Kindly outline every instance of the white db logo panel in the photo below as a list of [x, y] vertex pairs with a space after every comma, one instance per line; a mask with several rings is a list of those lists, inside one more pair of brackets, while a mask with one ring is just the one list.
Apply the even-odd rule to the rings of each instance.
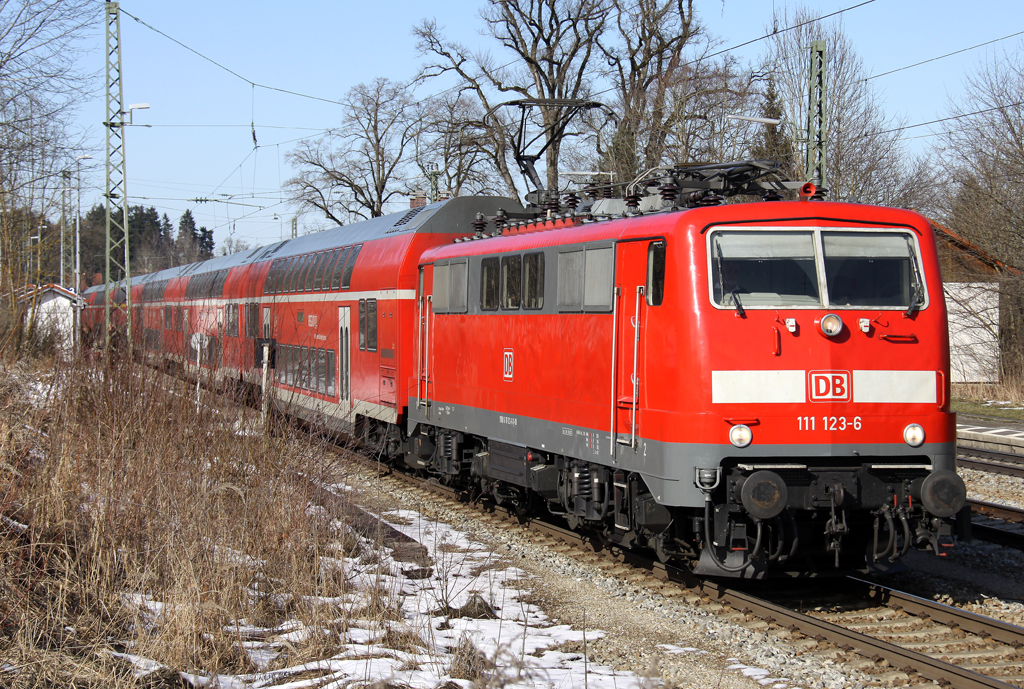
[[503, 349], [503, 379], [506, 381], [513, 381], [514, 359], [513, 349]]
[[848, 402], [852, 399], [851, 390], [851, 376], [849, 371], [810, 371], [808, 380], [809, 394], [811, 402], [838, 401]]

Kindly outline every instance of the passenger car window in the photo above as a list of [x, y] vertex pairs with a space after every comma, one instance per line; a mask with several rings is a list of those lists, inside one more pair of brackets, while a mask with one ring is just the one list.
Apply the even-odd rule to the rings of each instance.
[[583, 295], [583, 279], [584, 265], [582, 249], [568, 251], [560, 252], [558, 256], [557, 275], [557, 305], [560, 311], [582, 311]]
[[585, 249], [584, 302], [584, 310], [611, 310], [612, 302], [612, 287], [614, 268], [614, 249], [611, 247], [589, 248]]
[[664, 296], [666, 247], [664, 240], [650, 243], [648, 250], [648, 256], [646, 298], [648, 305], [655, 306], [661, 305]]
[[500, 297], [501, 308], [505, 310], [516, 310], [520, 308], [522, 285], [522, 257], [519, 255], [501, 256]]
[[524, 276], [524, 291], [523, 308], [537, 310], [543, 308], [544, 300], [544, 253], [533, 253], [525, 255], [523, 260]]
[[498, 308], [499, 292], [499, 260], [496, 256], [489, 258], [484, 258], [481, 263], [481, 310], [495, 310]]

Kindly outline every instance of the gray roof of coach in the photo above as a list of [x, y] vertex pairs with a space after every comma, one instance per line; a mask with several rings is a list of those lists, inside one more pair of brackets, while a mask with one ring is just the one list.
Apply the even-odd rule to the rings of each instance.
[[[210, 259], [206, 261], [179, 266], [135, 277], [134, 284], [143, 284], [155, 280], [168, 280], [192, 274], [207, 273], [277, 258], [302, 254], [382, 238], [388, 235], [418, 232], [433, 232], [472, 231], [470, 224], [475, 213], [471, 208], [459, 215], [458, 207], [466, 205], [475, 206], [494, 205], [499, 199], [505, 211], [519, 212], [522, 208], [516, 200], [500, 197], [458, 197], [417, 208], [370, 219], [278, 242], [248, 251]], [[87, 289], [85, 294], [104, 289], [103, 284]], [[428, 224], [436, 215], [438, 222]], [[451, 212], [441, 212], [450, 208]]]

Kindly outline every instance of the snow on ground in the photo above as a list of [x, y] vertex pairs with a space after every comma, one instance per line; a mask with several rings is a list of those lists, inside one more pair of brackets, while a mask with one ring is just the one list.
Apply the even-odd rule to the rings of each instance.
[[[202, 676], [182, 673], [183, 678], [197, 686], [226, 688], [287, 688], [367, 686], [376, 682], [411, 689], [472, 689], [473, 681], [452, 678], [453, 667], [465, 660], [468, 641], [479, 653], [475, 656], [486, 670], [487, 686], [547, 689], [640, 689], [658, 684], [650, 678], [590, 663], [583, 653], [558, 651], [566, 643], [577, 649], [604, 635], [600, 630], [581, 630], [553, 623], [543, 611], [528, 601], [529, 574], [498, 559], [494, 553], [462, 532], [409, 510], [395, 510], [376, 516], [425, 548], [431, 567], [395, 558], [397, 551], [385, 550], [377, 556], [343, 561], [352, 589], [345, 597], [307, 601], [334, 607], [342, 624], [340, 651], [331, 658], [280, 669], [270, 669], [287, 646], [305, 641], [318, 632], [293, 619], [270, 629], [254, 626], [241, 619], [228, 630], [245, 640], [243, 646], [260, 672], [247, 675]], [[787, 687], [764, 670], [736, 663], [727, 667], [766, 686]], [[395, 601], [392, 619], [356, 619], [375, 600]], [[134, 663], [140, 676], [159, 670], [160, 666], [143, 657], [123, 653], [124, 658]], [[133, 600], [157, 621], [163, 606], [141, 595]], [[669, 654], [706, 654], [694, 648], [666, 645], [661, 648]]]

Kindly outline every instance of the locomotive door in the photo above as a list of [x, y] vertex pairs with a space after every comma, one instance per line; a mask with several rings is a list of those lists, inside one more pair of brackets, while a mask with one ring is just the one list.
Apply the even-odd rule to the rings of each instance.
[[338, 368], [336, 377], [339, 397], [339, 403], [346, 416], [351, 408], [350, 384], [351, 364], [351, 357], [350, 348], [351, 344], [350, 331], [351, 318], [350, 314], [351, 308], [347, 306], [339, 306], [338, 311], [339, 330], [338, 335]]
[[622, 242], [617, 244], [613, 322], [615, 330], [614, 353], [612, 429], [615, 442], [611, 451], [615, 456], [638, 452], [641, 420], [640, 398], [642, 381], [640, 377], [643, 370], [643, 335], [645, 326], [646, 302], [644, 297], [646, 277], [647, 242]]

